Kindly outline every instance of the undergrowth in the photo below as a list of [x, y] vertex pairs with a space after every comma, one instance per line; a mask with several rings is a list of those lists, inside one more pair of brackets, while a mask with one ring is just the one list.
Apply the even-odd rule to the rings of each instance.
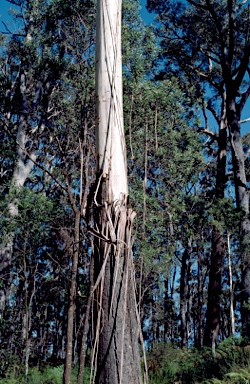
[[[155, 345], [154, 349], [148, 354], [149, 384], [250, 384], [250, 345], [243, 345], [231, 339], [221, 342], [216, 350], [216, 357], [212, 356], [211, 349], [206, 348], [182, 350], [174, 347], [170, 344], [161, 344]], [[55, 367], [47, 365], [40, 368], [36, 367], [30, 368], [28, 377], [26, 379], [24, 373], [24, 367], [18, 367], [13, 366], [9, 369], [6, 377], [0, 379], [0, 384], [62, 384], [63, 376], [63, 365]], [[72, 373], [72, 384], [77, 384], [77, 368], [73, 368]], [[86, 366], [85, 376], [83, 384], [89, 383], [89, 370]]]
[[155, 346], [153, 350], [149, 355], [149, 383], [152, 384], [239, 384], [250, 384], [250, 346], [243, 346], [239, 343], [234, 342], [231, 338], [223, 342], [216, 348], [216, 356], [212, 357], [211, 349], [206, 348], [198, 349], [181, 350], [169, 344], [162, 344]]
[[[23, 370], [21, 366], [18, 373], [15, 368], [8, 374], [6, 378], [1, 378], [0, 381], [1, 384], [62, 384], [63, 380], [64, 365], [54, 367], [52, 366], [48, 366], [41, 369], [34, 367], [30, 369], [27, 378], [25, 376], [21, 371]], [[77, 370], [75, 367], [72, 372], [71, 384], [77, 384]], [[85, 371], [85, 376], [83, 384], [89, 383], [89, 370], [86, 366]]]

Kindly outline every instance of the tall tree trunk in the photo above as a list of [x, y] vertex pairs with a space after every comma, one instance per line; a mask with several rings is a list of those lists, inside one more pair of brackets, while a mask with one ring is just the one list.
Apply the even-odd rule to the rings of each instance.
[[188, 283], [187, 274], [188, 276], [189, 260], [190, 256], [189, 252], [189, 248], [185, 249], [182, 258], [181, 268], [180, 285], [180, 306], [181, 328], [181, 347], [183, 348], [187, 347], [188, 343], [187, 324], [187, 299]]
[[[25, 148], [26, 144], [29, 139], [26, 134], [27, 116], [28, 107], [26, 97], [26, 83], [27, 81], [26, 76], [23, 72], [20, 76], [20, 89], [22, 110], [19, 119], [16, 140], [17, 159], [11, 183], [11, 190], [13, 193], [13, 189], [20, 189], [24, 184], [32, 170], [33, 166], [33, 160], [37, 159], [34, 151], [31, 155], [28, 161], [25, 152]], [[2, 311], [4, 311], [8, 299], [11, 283], [7, 277], [10, 273], [12, 258], [14, 238], [14, 232], [7, 233], [7, 240], [4, 244], [0, 244], [0, 273], [4, 278], [7, 283], [0, 289], [0, 316]], [[12, 219], [18, 216], [18, 197], [8, 203], [9, 214]]]
[[219, 229], [213, 228], [212, 241], [212, 245], [211, 258], [209, 278], [208, 297], [205, 332], [204, 335], [204, 345], [208, 346], [212, 346], [213, 352], [214, 354], [216, 343], [217, 345], [219, 331], [220, 321], [220, 310], [221, 282], [221, 278], [222, 264], [224, 253], [224, 242], [223, 235]]
[[231, 335], [234, 336], [235, 334], [235, 324], [234, 305], [234, 298], [233, 283], [232, 264], [231, 250], [230, 243], [230, 235], [231, 234], [227, 233], [227, 243], [228, 255], [228, 259], [229, 279], [229, 284], [230, 304], [230, 315], [231, 331]]
[[228, 120], [230, 128], [230, 133], [232, 156], [234, 176], [235, 190], [237, 208], [241, 211], [240, 234], [242, 265], [242, 333], [244, 337], [250, 338], [250, 262], [250, 231], [249, 208], [249, 193], [247, 187], [245, 168], [245, 157], [243, 149], [240, 128], [240, 109], [237, 105], [234, 97], [230, 96], [232, 92], [229, 92], [227, 110], [228, 108]]
[[121, 38], [121, 0], [99, 0], [97, 8], [96, 76], [97, 172], [97, 178], [96, 189], [94, 197], [96, 227], [92, 230], [96, 234], [95, 241], [95, 284], [94, 289], [96, 306], [94, 315], [95, 325], [95, 343], [93, 351], [93, 364], [96, 368], [95, 377], [95, 383], [123, 384], [130, 382], [136, 384], [142, 383], [138, 342], [139, 330], [139, 318], [136, 306], [133, 268], [132, 241], [131, 237], [132, 223], [135, 214], [128, 206], [128, 192], [126, 164], [126, 151], [123, 122], [122, 87]]
[[174, 268], [172, 277], [172, 281], [170, 289], [170, 298], [172, 305], [170, 320], [171, 325], [171, 329], [170, 333], [171, 337], [171, 342], [174, 346], [176, 337], [175, 332], [176, 327], [175, 324], [175, 311], [174, 300], [175, 288], [176, 282], [175, 282], [177, 271], [176, 261], [175, 263], [174, 261]]
[[[217, 224], [213, 226], [212, 239], [212, 243], [209, 278], [208, 297], [206, 317], [206, 324], [204, 336], [204, 345], [213, 347], [213, 353], [218, 340], [220, 321], [221, 283], [222, 269], [225, 252], [224, 227], [223, 220], [221, 216], [221, 212], [215, 212], [214, 214]], [[215, 208], [219, 210], [220, 204], [220, 200], [224, 198], [226, 179], [226, 164], [227, 130], [226, 105], [225, 94], [223, 98], [219, 136], [218, 141], [217, 171], [215, 193]]]
[[168, 338], [168, 334], [170, 327], [170, 322], [168, 317], [169, 315], [170, 300], [169, 295], [169, 278], [167, 275], [165, 278], [164, 286], [165, 290], [164, 299], [164, 318], [163, 322], [164, 330], [164, 337], [163, 341], [166, 342]]
[[201, 348], [203, 344], [203, 336], [202, 338], [203, 332], [203, 315], [202, 311], [203, 307], [203, 300], [202, 271], [202, 251], [204, 254], [204, 247], [203, 250], [199, 249], [198, 250], [198, 288], [197, 286], [198, 294], [198, 299], [197, 318], [197, 338], [196, 347]]

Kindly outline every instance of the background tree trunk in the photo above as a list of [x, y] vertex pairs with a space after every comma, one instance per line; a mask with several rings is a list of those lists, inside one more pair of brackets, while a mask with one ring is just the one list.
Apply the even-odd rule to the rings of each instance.
[[250, 231], [249, 208], [249, 194], [247, 186], [245, 167], [245, 157], [243, 149], [240, 128], [240, 109], [230, 91], [228, 97], [227, 111], [230, 129], [230, 133], [232, 156], [234, 176], [235, 190], [237, 208], [241, 211], [240, 234], [240, 240], [242, 264], [242, 311], [241, 309], [242, 317], [242, 335], [250, 339], [250, 307], [249, 303], [250, 297], [250, 259], [249, 255], [250, 243]]
[[73, 332], [74, 328], [75, 308], [76, 289], [77, 281], [78, 264], [79, 256], [80, 229], [80, 212], [79, 210], [75, 212], [74, 235], [74, 239], [72, 261], [71, 277], [70, 286], [69, 302], [68, 311], [67, 331], [66, 354], [66, 358], [65, 362], [64, 371], [63, 384], [70, 384], [71, 382], [72, 352], [73, 354]]
[[234, 304], [234, 297], [233, 282], [232, 263], [231, 249], [230, 242], [230, 233], [227, 232], [227, 243], [228, 255], [228, 259], [229, 279], [229, 288], [230, 308], [230, 316], [231, 330], [231, 334], [234, 338], [235, 334], [235, 323]]
[[[24, 186], [25, 183], [32, 170], [34, 164], [32, 160], [36, 160], [36, 155], [34, 151], [28, 161], [25, 152], [25, 148], [26, 144], [30, 138], [28, 136], [26, 132], [27, 118], [29, 108], [27, 104], [26, 96], [27, 90], [27, 81], [26, 76], [23, 72], [20, 76], [20, 93], [22, 109], [20, 115], [18, 123], [18, 128], [16, 138], [16, 143], [17, 159], [11, 183], [11, 187], [10, 191], [17, 190]], [[11, 266], [14, 240], [14, 233], [12, 232], [7, 234], [7, 240], [4, 244], [0, 244], [0, 274], [3, 276], [9, 276]], [[9, 279], [6, 279], [7, 283], [0, 289], [0, 313], [4, 310], [8, 299], [11, 283]], [[18, 197], [9, 202], [8, 206], [9, 210], [9, 214], [12, 219], [16, 218], [18, 215]], [[39, 101], [34, 97], [34, 103]]]
[[182, 256], [181, 271], [180, 282], [180, 306], [181, 328], [181, 347], [184, 348], [188, 346], [187, 317], [187, 304], [188, 282], [188, 272], [190, 256], [190, 247], [187, 247], [184, 251], [184, 252]]
[[92, 256], [90, 263], [90, 273], [89, 271], [90, 279], [90, 291], [87, 303], [85, 315], [84, 325], [83, 327], [82, 340], [80, 352], [79, 367], [78, 375], [78, 379], [77, 380], [78, 384], [83, 384], [85, 366], [86, 352], [86, 347], [87, 337], [89, 326], [89, 320], [91, 308], [92, 300], [92, 292], [94, 285], [93, 281], [93, 277], [94, 271], [93, 272], [94, 262], [93, 258]]
[[224, 197], [226, 180], [227, 130], [226, 107], [224, 95], [222, 106], [220, 126], [218, 141], [217, 170], [216, 178], [215, 197], [215, 202], [217, 205], [215, 209], [214, 217], [217, 222], [217, 224], [213, 226], [212, 239], [212, 243], [209, 278], [208, 297], [206, 320], [206, 324], [204, 336], [204, 345], [213, 347], [214, 348], [218, 341], [219, 328], [220, 324], [221, 281], [223, 263], [225, 252], [224, 227], [222, 213], [217, 209], [220, 207], [221, 201]]

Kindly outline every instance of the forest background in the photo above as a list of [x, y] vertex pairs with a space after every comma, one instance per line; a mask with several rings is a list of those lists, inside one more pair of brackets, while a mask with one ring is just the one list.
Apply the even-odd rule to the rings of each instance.
[[[123, 68], [124, 117], [131, 205], [136, 213], [133, 251], [140, 318], [148, 363], [149, 378], [151, 383], [245, 382], [250, 379], [249, 358], [249, 239], [249, 163], [250, 145], [249, 112], [249, 2], [207, 1], [199, 7], [195, 1], [174, 4], [168, 1], [148, 1], [148, 7], [158, 19], [151, 25], [140, 8], [140, 1], [125, 1], [123, 5], [123, 30], [122, 34]], [[94, 221], [92, 201], [96, 175], [95, 132], [95, 1], [67, 0], [41, 1], [12, 0], [13, 9], [8, 19], [1, 18], [0, 85], [1, 110], [0, 129], [0, 165], [1, 195], [0, 210], [1, 255], [0, 266], [0, 373], [3, 383], [30, 382], [61, 383], [67, 351], [71, 349], [72, 382], [88, 382], [93, 344], [93, 305], [90, 293], [93, 286], [93, 252]], [[221, 47], [223, 34], [230, 36], [224, 40], [232, 71], [225, 76]], [[229, 97], [240, 107], [230, 121]], [[72, 329], [72, 344], [68, 343], [68, 329]], [[230, 3], [234, 16], [234, 24], [229, 16]], [[241, 147], [242, 162], [236, 150]]]

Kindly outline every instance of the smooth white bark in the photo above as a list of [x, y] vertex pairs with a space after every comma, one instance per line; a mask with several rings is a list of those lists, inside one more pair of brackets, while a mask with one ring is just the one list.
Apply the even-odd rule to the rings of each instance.
[[[36, 157], [35, 150], [31, 155], [28, 161], [26, 157], [25, 148], [26, 144], [29, 139], [26, 134], [26, 119], [25, 114], [21, 114], [18, 124], [18, 129], [16, 138], [17, 146], [17, 160], [14, 171], [11, 184], [13, 189], [20, 189], [24, 184], [32, 170]], [[5, 239], [5, 244], [0, 244], [0, 273], [6, 273], [10, 267], [12, 259], [14, 236], [14, 232], [12, 232], [7, 234], [7, 242]], [[10, 218], [14, 218], [18, 216], [18, 196], [8, 203], [8, 206]], [[0, 290], [0, 319], [1, 317], [1, 311], [3, 311], [8, 300], [9, 290], [4, 288]], [[20, 88], [23, 98], [23, 103], [27, 109], [26, 102], [26, 77], [23, 73], [20, 78], [21, 82]]]
[[97, 19], [96, 65], [96, 126], [98, 171], [105, 177], [109, 177], [109, 201], [111, 202], [120, 199], [122, 195], [128, 195], [127, 175], [126, 154], [123, 120], [122, 87], [122, 68], [121, 45], [121, 0], [98, 0]]

